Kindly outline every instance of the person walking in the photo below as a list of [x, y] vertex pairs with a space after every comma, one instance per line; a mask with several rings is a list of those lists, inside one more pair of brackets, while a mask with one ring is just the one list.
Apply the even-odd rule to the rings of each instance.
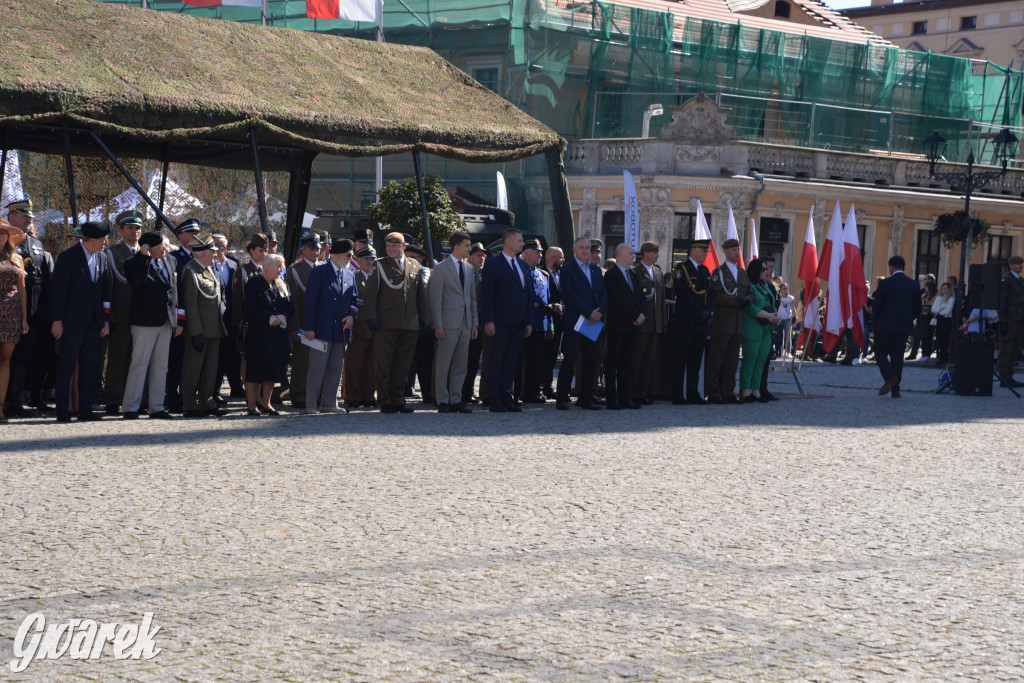
[[921, 310], [922, 301], [918, 284], [904, 274], [905, 260], [901, 255], [893, 255], [888, 261], [889, 276], [880, 283], [874, 295], [873, 313], [876, 362], [885, 382], [878, 392], [880, 396], [891, 394], [892, 398], [899, 398], [907, 338], [914, 332], [914, 322]]

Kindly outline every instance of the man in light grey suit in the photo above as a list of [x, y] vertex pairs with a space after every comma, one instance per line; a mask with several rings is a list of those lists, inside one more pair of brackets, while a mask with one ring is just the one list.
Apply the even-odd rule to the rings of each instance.
[[436, 340], [434, 367], [434, 383], [438, 412], [445, 413], [455, 412], [464, 413], [472, 412], [461, 395], [467, 369], [469, 341], [478, 335], [477, 295], [471, 269], [465, 262], [471, 248], [470, 236], [464, 232], [456, 231], [450, 236], [451, 257], [447, 258], [434, 268], [428, 286], [430, 314]]

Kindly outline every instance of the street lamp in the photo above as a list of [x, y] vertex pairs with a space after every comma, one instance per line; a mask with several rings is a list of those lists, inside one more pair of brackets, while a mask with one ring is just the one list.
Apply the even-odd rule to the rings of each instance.
[[[972, 150], [969, 146], [966, 162], [967, 167], [966, 172], [957, 172], [935, 173], [935, 164], [942, 156], [948, 144], [937, 130], [922, 142], [930, 164], [929, 175], [939, 181], [948, 184], [952, 190], [963, 193], [965, 197], [964, 212], [969, 221], [967, 235], [962, 244], [961, 260], [956, 291], [955, 314], [960, 317], [965, 297], [965, 280], [967, 260], [973, 239], [974, 222], [970, 220], [970, 200], [974, 191], [984, 187], [997, 178], [1005, 176], [1008, 161], [1016, 156], [1019, 139], [1007, 128], [1003, 128], [992, 140], [995, 150], [995, 155], [1001, 166], [1001, 171], [974, 172], [975, 157]], [[959, 348], [959, 335], [953, 337], [955, 344]], [[954, 352], [954, 360], [958, 356]], [[954, 318], [958, 323], [960, 318]]]
[[650, 121], [652, 117], [664, 114], [663, 104], [650, 104], [647, 108], [643, 115], [642, 134], [641, 138], [646, 139], [649, 135]]

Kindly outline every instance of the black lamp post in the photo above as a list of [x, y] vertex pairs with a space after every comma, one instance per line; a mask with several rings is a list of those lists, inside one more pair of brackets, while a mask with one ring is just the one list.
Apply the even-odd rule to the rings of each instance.
[[[1004, 128], [992, 139], [996, 157], [1000, 161], [1001, 171], [974, 172], [975, 159], [972, 148], [968, 149], [966, 172], [935, 173], [935, 163], [942, 157], [948, 142], [936, 131], [922, 142], [930, 165], [929, 169], [930, 177], [949, 185], [952, 190], [963, 193], [965, 197], [964, 212], [970, 220], [970, 199], [974, 191], [983, 188], [993, 180], [1005, 175], [1008, 161], [1016, 156], [1019, 139], [1008, 128]], [[961, 260], [955, 300], [955, 316], [961, 316], [965, 293], [966, 266], [974, 235], [974, 223], [970, 221], [966, 238], [962, 244]], [[954, 342], [959, 346], [959, 336], [955, 335]], [[953, 319], [959, 324], [959, 317]], [[954, 360], [958, 356], [954, 353]]]

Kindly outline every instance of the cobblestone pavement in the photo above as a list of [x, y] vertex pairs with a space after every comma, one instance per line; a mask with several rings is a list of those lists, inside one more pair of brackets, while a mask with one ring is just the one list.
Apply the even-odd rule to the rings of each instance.
[[[932, 394], [938, 371], [908, 367], [902, 399], [879, 398], [877, 368], [810, 365], [801, 374], [813, 399], [727, 407], [655, 407], [616, 413], [555, 412], [553, 405], [528, 407], [522, 415], [384, 415], [368, 412], [337, 415], [70, 424], [28, 419], [1, 427], [4, 540], [0, 546], [0, 678], [169, 679], [543, 680], [796, 679], [1019, 679], [1024, 677], [1024, 588], [1021, 441], [1024, 401], [999, 388], [991, 399]], [[7, 667], [18, 627], [29, 613], [42, 612], [51, 624], [73, 618], [136, 622], [152, 610], [161, 654], [149, 661], [115, 660], [109, 647], [99, 661], [43, 660], [16, 677]], [[773, 372], [773, 391], [794, 392], [791, 377]]]

